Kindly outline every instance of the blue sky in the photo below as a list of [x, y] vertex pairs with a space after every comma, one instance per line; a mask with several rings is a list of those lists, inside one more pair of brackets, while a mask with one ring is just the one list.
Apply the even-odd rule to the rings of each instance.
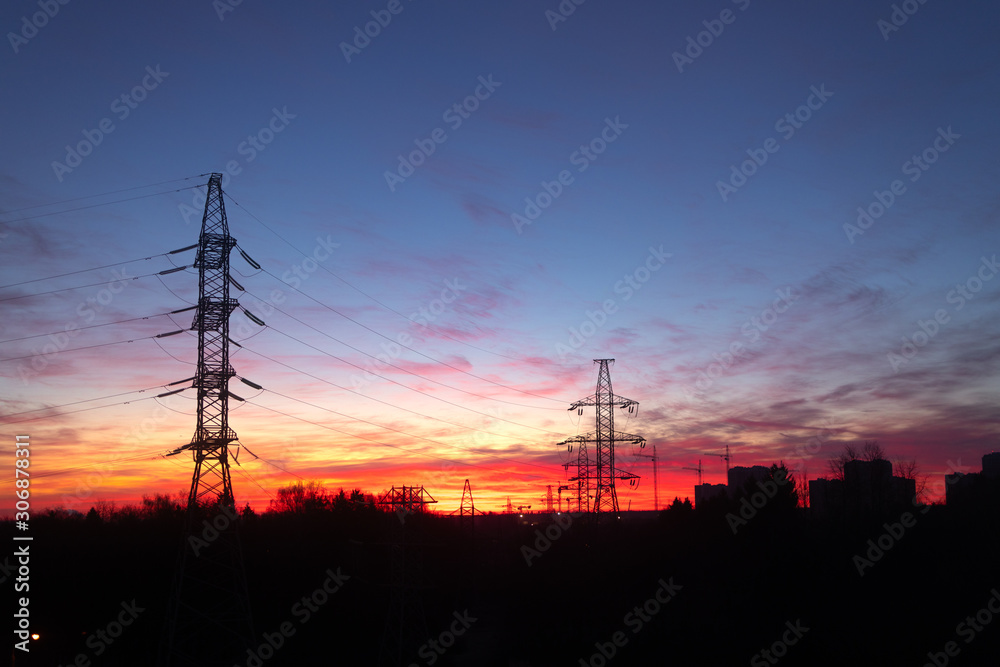
[[[233, 425], [250, 450], [306, 478], [374, 490], [418, 482], [456, 504], [467, 476], [491, 503], [513, 493], [528, 502], [565, 478], [559, 439], [591, 429], [564, 408], [594, 390], [596, 358], [615, 357], [614, 388], [643, 406], [626, 428], [658, 446], [662, 496], [691, 495], [692, 474], [678, 469], [704, 459], [709, 481], [724, 481], [722, 461], [706, 455], [732, 445], [736, 464], [771, 463], [822, 433], [821, 451], [793, 463], [798, 472], [815, 478], [845, 443], [877, 438], [894, 458], [915, 459], [934, 480], [996, 447], [998, 293], [991, 257], [997, 252], [997, 6], [986, 2], [904, 4], [914, 12], [890, 32], [893, 3], [584, 2], [562, 21], [550, 22], [557, 2], [267, 3], [247, 0], [223, 14], [213, 2], [66, 4], [42, 20], [38, 3], [9, 3], [0, 14], [7, 42], [0, 66], [6, 97], [0, 113], [3, 285], [154, 255], [196, 243], [203, 195], [180, 188], [205, 184], [207, 171], [234, 172], [225, 182], [231, 233], [269, 273], [257, 274], [234, 253], [236, 280], [260, 297], [281, 290], [285, 314], [273, 312], [248, 348], [295, 367], [294, 371], [245, 350], [232, 360], [239, 373], [273, 390], [337, 410], [342, 417], [265, 392], [233, 413]], [[86, 330], [55, 353], [37, 355], [45, 338], [0, 343], [0, 361], [7, 414], [152, 387], [188, 377], [195, 351], [191, 334], [72, 352], [78, 346], [137, 338], [189, 326], [187, 314]], [[35, 465], [53, 471], [173, 448], [191, 439], [193, 400], [180, 396], [77, 413], [58, 407], [21, 426], [52, 447]], [[196, 296], [197, 275], [191, 271], [133, 281], [84, 323], [78, 308], [103, 285], [5, 302], [2, 341], [183, 308]], [[185, 467], [163, 459], [124, 462], [73, 497], [81, 472], [51, 475], [50, 498], [68, 503], [186, 488]], [[163, 257], [3, 290], [0, 298], [110, 281], [113, 269], [135, 276], [172, 267]], [[392, 361], [424, 377], [385, 367], [359, 390], [384, 404], [342, 390], [363, 367], [402, 333], [414, 341]], [[257, 502], [296, 477], [254, 460], [236, 485]], [[385, 174], [436, 135], [433, 152], [390, 190]], [[630, 498], [651, 504], [650, 462], [622, 451], [618, 463], [647, 477]], [[441, 297], [447, 282], [461, 286], [427, 328], [405, 318]], [[571, 179], [529, 225], [515, 224], [531, 199], [541, 203], [564, 171]], [[347, 60], [342, 46], [379, 16], [392, 19]], [[938, 314], [937, 330], [903, 364], [888, 355], [902, 354]], [[324, 258], [294, 286], [280, 280], [305, 260], [302, 254]], [[120, 436], [120, 424], [157, 423], [131, 445]], [[101, 139], [70, 171], [66, 151]], [[858, 234], [858, 207], [875, 212], [886, 209]], [[918, 172], [906, 165], [916, 156], [934, 160]], [[317, 422], [370, 438], [364, 440], [316, 427]], [[576, 348], [572, 333], [599, 322]], [[240, 303], [260, 314], [255, 297], [243, 295]], [[454, 104], [471, 109], [456, 127]], [[35, 362], [37, 373], [18, 374], [18, 365]], [[53, 205], [129, 188], [133, 191]], [[629, 275], [642, 289], [620, 288]]]

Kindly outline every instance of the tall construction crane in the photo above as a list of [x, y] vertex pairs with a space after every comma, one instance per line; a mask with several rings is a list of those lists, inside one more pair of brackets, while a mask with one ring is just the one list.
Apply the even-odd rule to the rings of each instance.
[[[649, 458], [652, 460], [653, 468], [654, 494], [654, 510], [659, 511], [658, 492], [658, 484], [657, 467], [658, 459], [656, 453], [655, 443], [652, 447], [652, 455], [636, 453], [635, 455], [642, 457]], [[641, 448], [646, 443], [642, 443]]]
[[726, 454], [711, 453], [707, 453], [706, 455], [719, 457], [723, 458], [726, 462], [727, 482], [728, 480], [728, 475], [730, 468], [730, 460], [731, 462], [729, 446], [727, 443], [726, 448]]
[[[562, 505], [561, 496], [563, 490], [570, 491], [571, 487], [567, 485], [559, 485], [558, 488], [558, 502], [559, 512], [562, 513]], [[571, 507], [570, 501], [568, 499], [568, 505]]]
[[701, 460], [699, 460], [697, 467], [683, 467], [680, 469], [695, 471], [699, 474], [698, 481], [699, 486], [702, 485], [703, 469]]

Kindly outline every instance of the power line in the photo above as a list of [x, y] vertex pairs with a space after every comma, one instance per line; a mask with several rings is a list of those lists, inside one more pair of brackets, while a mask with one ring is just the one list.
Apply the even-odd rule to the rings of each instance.
[[0, 286], [0, 289], [15, 287], [35, 282], [45, 281], [68, 276], [119, 266], [139, 261], [143, 261], [166, 256], [171, 253], [162, 253], [150, 256], [138, 258], [121, 262], [117, 262], [105, 265], [56, 275], [43, 278], [38, 278], [7, 285]]
[[[458, 424], [410, 410], [364, 394], [352, 389], [344, 387], [333, 382], [306, 372], [267, 356], [248, 347], [242, 345], [243, 349], [289, 369], [348, 392], [418, 416], [443, 422], [461, 428], [488, 433], [492, 435], [501, 435], [501, 437], [515, 437], [513, 436], [505, 436]], [[541, 428], [523, 424], [478, 411], [430, 394], [419, 392], [428, 397], [488, 418], [506, 422], [517, 426], [555, 435], [561, 434]]]
[[66, 291], [70, 291], [108, 284], [111, 282], [123, 282], [127, 280], [132, 281], [147, 277], [155, 276], [177, 271], [179, 269], [167, 269], [169, 270], [131, 277], [114, 278], [110, 281], [103, 281], [96, 283], [72, 287], [57, 289], [44, 292], [27, 294], [0, 299], [0, 302], [4, 302], [26, 298], [47, 295]]
[[416, 416], [438, 421], [455, 427], [479, 432], [499, 437], [512, 438], [516, 438], [516, 436], [506, 435], [462, 425], [418, 412], [372, 397], [323, 379], [279, 361], [261, 353], [243, 346], [242, 349], [292, 370], [335, 387], [362, 397], [402, 411], [407, 412]]
[[[516, 392], [551, 401], [560, 402], [556, 399], [506, 385], [474, 374], [430, 356], [389, 337], [309, 295], [295, 287], [287, 285], [291, 288], [323, 307], [372, 333], [433, 362], [482, 381]], [[279, 281], [279, 278], [264, 268], [263, 272]]]
[[[400, 446], [349, 433], [326, 425], [303, 418], [254, 402], [253, 405], [284, 416], [345, 435], [406, 452], [410, 454], [421, 456], [469, 467], [473, 467], [506, 474], [511, 474], [509, 470], [502, 470], [481, 465], [459, 461], [415, 450], [411, 450]], [[540, 479], [543, 476], [519, 473], [521, 477]]]
[[237, 464], [235, 470], [239, 473], [243, 475], [264, 492], [268, 496], [273, 500], [276, 500], [275, 496], [272, 494], [252, 477], [241, 465]]
[[[268, 304], [275, 310], [281, 313], [320, 334], [370, 358], [380, 361], [388, 366], [435, 384], [479, 398], [531, 409], [542, 409], [563, 411], [563, 408], [552, 408], [527, 405], [513, 402], [498, 398], [486, 396], [448, 385], [442, 382], [388, 362], [383, 361], [377, 357], [337, 338], [307, 323], [272, 304]], [[367, 369], [352, 362], [317, 348], [273, 327], [269, 324], [268, 327], [319, 352], [374, 376], [414, 391], [420, 391]], [[267, 302], [251, 292], [244, 291], [263, 303]]]
[[171, 314], [173, 313], [161, 313], [155, 315], [131, 318], [112, 322], [79, 327], [69, 330], [65, 329], [56, 331], [17, 338], [0, 341], [0, 344], [25, 340], [52, 335], [79, 331], [131, 322], [141, 320], [146, 320]]
[[168, 183], [179, 181], [191, 180], [193, 178], [201, 178], [207, 174], [200, 174], [200, 175], [174, 179], [151, 184], [111, 191], [103, 193], [43, 204], [41, 204], [4, 211], [0, 214], [7, 214], [44, 207], [51, 206], [104, 196], [151, 187], [154, 187]]
[[[423, 327], [443, 337], [458, 343], [485, 353], [490, 354], [510, 360], [529, 364], [534, 363], [529, 361], [482, 348], [454, 337], [425, 323], [418, 323]], [[317, 266], [335, 278], [385, 309], [408, 321], [413, 322], [407, 316], [389, 306], [373, 296], [362, 290], [318, 262]], [[242, 209], [251, 217], [303, 257], [310, 258], [307, 255], [273, 229], [267, 225], [233, 198], [229, 193], [224, 193], [233, 203]], [[528, 392], [521, 392], [562, 403], [563, 401], [549, 397], [532, 394]]]
[[109, 465], [140, 460], [154, 460], [160, 457], [147, 454], [139, 454], [139, 455], [102, 462], [71, 467], [57, 470], [38, 473], [33, 473], [32, 476], [35, 479], [46, 477], [56, 476], [87, 469], [97, 466]]
[[155, 339], [153, 340], [161, 350], [163, 352], [169, 356], [176, 361], [183, 364], [197, 366], [196, 362], [192, 362], [178, 357], [163, 347], [159, 340]]
[[180, 301], [188, 304], [193, 306], [197, 303], [181, 296], [172, 288], [166, 283], [161, 275], [157, 274], [157, 278], [163, 287], [168, 291], [176, 298]]
[[[78, 347], [61, 350], [52, 354], [77, 351], [127, 343], [157, 338], [162, 336], [162, 334], [155, 335], [132, 339]], [[35, 353], [16, 357], [4, 358], [0, 358], [0, 363], [10, 361], [31, 358], [39, 356], [39, 353]]]
[[18, 222], [56, 215], [83, 210], [119, 203], [137, 200], [165, 194], [170, 194], [189, 189], [195, 189], [203, 186], [188, 186], [183, 188], [144, 195], [107, 202], [47, 213], [30, 216], [4, 221], [3, 222], [8, 224]]
[[[60, 413], [59, 417], [66, 415], [72, 414], [122, 405], [126, 405], [142, 401], [155, 399], [157, 396], [150, 396], [134, 400], [82, 409], [69, 411]], [[43, 419], [47, 419], [53, 416], [51, 415], [42, 415], [42, 416], [7, 422], [3, 422], [4, 425], [21, 423]]]
[[[468, 448], [417, 435], [394, 428], [342, 413], [335, 410], [318, 405], [286, 395], [271, 389], [264, 389], [267, 391], [287, 399], [298, 402], [311, 407], [322, 410], [366, 424], [394, 432], [409, 437], [427, 441], [435, 444], [468, 452]], [[486, 454], [488, 456], [512, 463], [540, 468], [548, 470], [549, 466], [541, 465], [517, 460], [493, 454]]]
[[22, 415], [40, 411], [55, 410], [83, 403], [109, 399], [136, 393], [142, 393], [156, 389], [165, 388], [167, 385], [159, 385], [137, 390], [136, 390], [90, 399], [86, 399], [60, 405], [41, 408], [3, 415], [3, 418]]
[[[272, 460], [257, 456], [254, 452], [241, 443], [241, 447], [257, 460], [262, 461], [286, 473], [299, 478], [304, 481], [309, 481], [300, 475], [283, 467], [276, 464]], [[254, 403], [255, 407], [256, 403]]]

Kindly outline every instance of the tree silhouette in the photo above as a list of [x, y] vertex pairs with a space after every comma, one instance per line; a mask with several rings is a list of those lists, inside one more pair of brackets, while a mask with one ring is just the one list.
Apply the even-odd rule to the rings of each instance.
[[275, 499], [271, 500], [267, 512], [302, 514], [327, 510], [333, 507], [334, 500], [320, 482], [310, 481], [305, 484], [298, 482], [278, 489]]
[[927, 475], [921, 474], [919, 467], [915, 459], [906, 460], [901, 459], [894, 461], [893, 468], [893, 475], [907, 479], [914, 480], [915, 484], [915, 490], [917, 498], [923, 498], [926, 491], [927, 479]]
[[679, 497], [675, 497], [671, 504], [667, 507], [666, 511], [675, 511], [680, 512], [693, 511], [693, 507], [689, 498], [687, 498], [682, 502]]
[[861, 446], [851, 445], [846, 445], [844, 451], [836, 457], [829, 460], [829, 465], [831, 473], [834, 479], [840, 480], [844, 480], [844, 467], [846, 463], [856, 460], [868, 461], [887, 460], [885, 452], [877, 440], [865, 440]]
[[792, 514], [799, 505], [799, 493], [794, 475], [783, 462], [770, 465], [767, 478], [777, 484], [777, 493], [769, 502], [778, 512]]

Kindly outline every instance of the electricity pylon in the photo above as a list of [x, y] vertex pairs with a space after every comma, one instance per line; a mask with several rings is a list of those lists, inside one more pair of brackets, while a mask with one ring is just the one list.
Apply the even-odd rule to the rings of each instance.
[[[569, 480], [578, 482], [580, 497], [580, 511], [596, 513], [619, 511], [615, 480], [627, 480], [633, 485], [639, 476], [616, 468], [614, 458], [616, 444], [625, 443], [644, 445], [645, 438], [614, 430], [614, 411], [616, 407], [633, 412], [638, 405], [637, 401], [613, 395], [609, 365], [615, 359], [594, 359], [600, 366], [595, 394], [572, 404], [568, 410], [577, 410], [581, 414], [584, 406], [596, 406], [596, 430], [591, 433], [570, 438], [558, 444], [578, 447], [577, 475]], [[593, 501], [588, 497], [591, 487], [594, 491]], [[587, 444], [594, 444], [593, 452], [589, 450]]]
[[459, 511], [459, 518], [460, 530], [468, 532], [472, 532], [475, 521], [475, 510], [471, 487], [470, 480], [466, 479], [464, 484], [462, 500]]
[[387, 607], [386, 623], [379, 647], [378, 664], [388, 667], [402, 667], [410, 662], [404, 658], [427, 635], [426, 620], [418, 589], [422, 587], [423, 576], [418, 555], [414, 550], [415, 544], [409, 542], [406, 528], [407, 520], [412, 514], [424, 514], [426, 505], [438, 502], [422, 487], [404, 486], [398, 489], [394, 486], [377, 500], [377, 508], [395, 514], [395, 518], [389, 520], [389, 599]]
[[198, 364], [192, 387], [197, 390], [197, 423], [191, 442], [172, 451], [169, 456], [190, 450], [194, 465], [182, 548], [167, 620], [166, 646], [160, 664], [171, 665], [231, 665], [242, 658], [254, 639], [242, 553], [229, 464], [229, 447], [238, 437], [228, 424], [229, 379], [236, 374], [229, 361], [229, 316], [239, 303], [229, 297], [229, 255], [236, 242], [229, 234], [219, 173], [210, 176], [195, 266], [199, 271], [199, 300], [192, 326], [198, 333]]

